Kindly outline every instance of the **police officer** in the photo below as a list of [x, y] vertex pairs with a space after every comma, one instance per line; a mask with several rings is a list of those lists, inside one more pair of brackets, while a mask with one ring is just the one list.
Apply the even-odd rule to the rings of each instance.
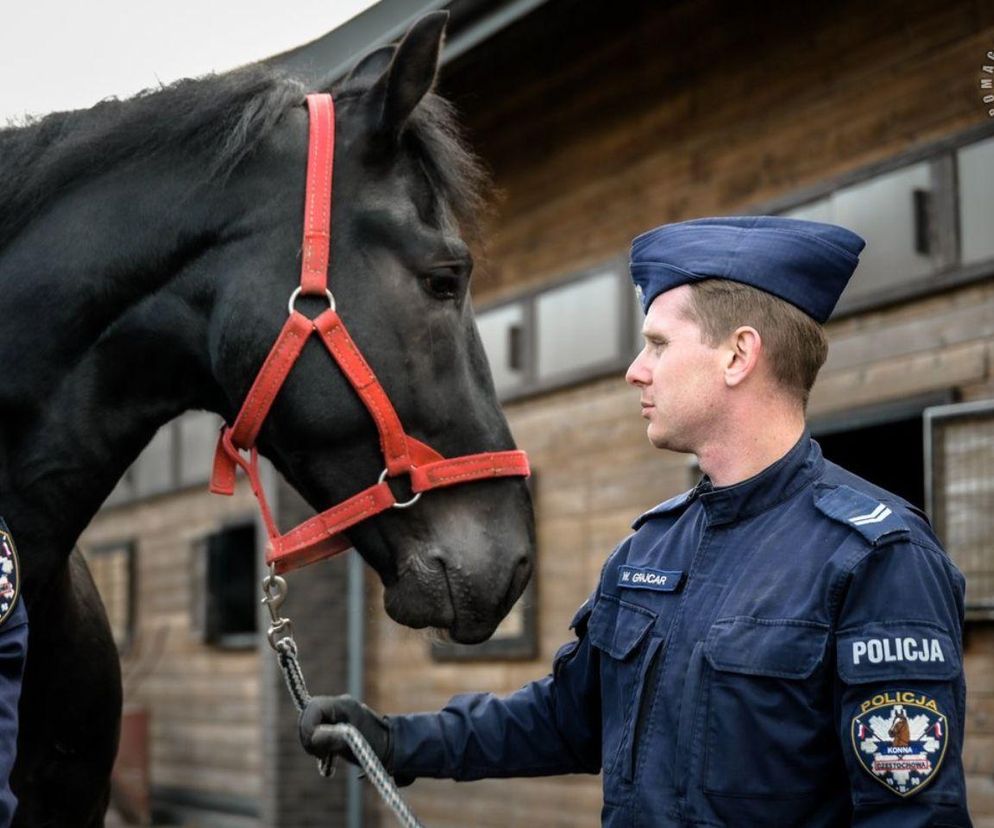
[[646, 312], [643, 349], [629, 368], [626, 380], [638, 389], [649, 440], [655, 447], [696, 454], [704, 476], [696, 487], [644, 513], [604, 565], [598, 587], [571, 620], [576, 638], [557, 653], [551, 674], [502, 699], [486, 693], [456, 696], [441, 712], [382, 717], [349, 697], [317, 697], [301, 716], [301, 739], [309, 752], [351, 754], [326, 723], [349, 720], [362, 731], [399, 782], [429, 776], [458, 779], [603, 772], [604, 826], [969, 826], [961, 754], [966, 710], [961, 647], [964, 583], [917, 508], [824, 459], [805, 427], [806, 397], [827, 354], [824, 324], [857, 264], [864, 240], [840, 226], [775, 217], [708, 218], [663, 226], [633, 240], [630, 269]]
[[26, 609], [20, 595], [20, 579], [19, 564], [14, 540], [6, 523], [0, 517], [0, 828], [6, 828], [11, 824], [17, 803], [9, 782], [15, 758], [18, 729], [18, 705], [27, 649], [28, 621]]

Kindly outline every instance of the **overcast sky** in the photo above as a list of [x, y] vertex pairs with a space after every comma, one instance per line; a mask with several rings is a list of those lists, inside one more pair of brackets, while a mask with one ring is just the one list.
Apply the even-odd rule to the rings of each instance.
[[166, 3], [143, 0], [94, 0], [85, 3], [66, 0], [16, 0], [4, 4], [0, 31], [0, 126], [29, 114], [87, 107], [108, 96], [126, 97], [142, 89], [213, 71], [222, 71], [304, 44], [330, 31], [374, 3], [370, 0], [292, 0], [286, 4], [260, 0], [176, 0]]

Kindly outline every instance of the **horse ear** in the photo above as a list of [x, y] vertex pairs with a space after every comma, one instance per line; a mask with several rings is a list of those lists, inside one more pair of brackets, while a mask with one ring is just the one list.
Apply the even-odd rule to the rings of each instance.
[[417, 105], [433, 86], [436, 79], [443, 34], [449, 15], [447, 9], [425, 15], [413, 25], [399, 44], [388, 69], [379, 79], [371, 91], [375, 100], [383, 102], [378, 127], [383, 136], [394, 139], [398, 138], [406, 122]]
[[348, 81], [364, 78], [374, 81], [380, 78], [388, 68], [396, 50], [396, 46], [390, 45], [378, 48], [363, 57], [349, 73], [347, 77]]

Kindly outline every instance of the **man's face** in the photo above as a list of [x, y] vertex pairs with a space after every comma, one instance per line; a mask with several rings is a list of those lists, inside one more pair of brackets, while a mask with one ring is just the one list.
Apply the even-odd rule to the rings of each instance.
[[701, 329], [681, 312], [690, 299], [691, 289], [687, 284], [657, 295], [650, 306], [642, 330], [645, 345], [626, 372], [626, 381], [639, 388], [643, 417], [648, 420], [647, 436], [654, 447], [695, 453], [721, 425], [721, 402], [724, 389], [723, 359], [727, 357], [727, 349], [711, 347], [703, 341]]

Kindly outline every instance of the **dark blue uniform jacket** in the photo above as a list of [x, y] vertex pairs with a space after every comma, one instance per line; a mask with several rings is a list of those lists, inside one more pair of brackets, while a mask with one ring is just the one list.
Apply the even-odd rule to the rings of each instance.
[[[0, 603], [0, 616], [6, 616], [0, 625], [0, 828], [6, 828], [10, 825], [16, 808], [17, 800], [11, 790], [9, 781], [15, 758], [18, 729], [18, 707], [28, 642], [28, 615], [18, 588], [13, 608], [8, 610], [6, 603]], [[12, 583], [16, 584], [18, 572], [8, 567], [0, 570]], [[9, 534], [9, 529], [0, 517], [0, 530]], [[11, 559], [0, 555], [0, 563]]]
[[395, 775], [400, 779], [428, 776], [463, 780], [603, 771], [603, 825], [624, 826], [968, 826], [961, 750], [965, 701], [961, 640], [964, 580], [940, 548], [923, 515], [900, 499], [824, 460], [818, 445], [806, 435], [787, 455], [750, 480], [724, 488], [702, 484], [641, 516], [604, 566], [599, 586], [571, 621], [577, 638], [558, 651], [551, 674], [502, 699], [486, 693], [457, 696], [441, 712], [390, 717]]

